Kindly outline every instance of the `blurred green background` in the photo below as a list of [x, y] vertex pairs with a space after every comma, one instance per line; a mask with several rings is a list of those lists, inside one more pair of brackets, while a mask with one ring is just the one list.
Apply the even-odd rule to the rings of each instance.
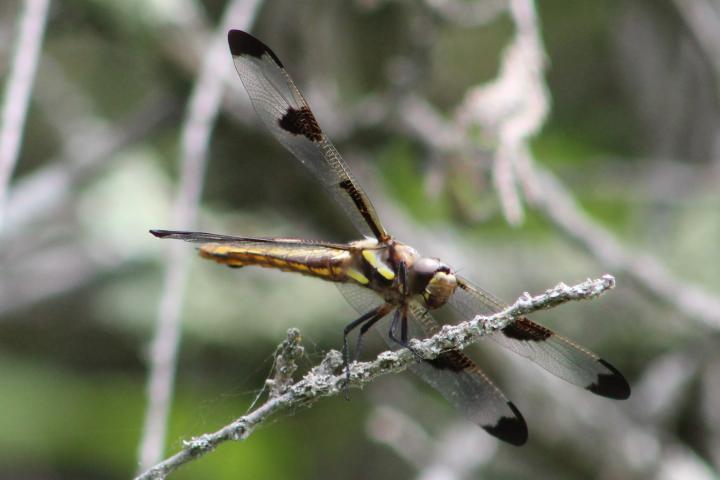
[[[250, 30], [273, 48], [303, 90], [318, 118], [369, 193], [390, 231], [429, 254], [439, 254], [469, 278], [506, 299], [606, 273], [617, 274], [618, 289], [598, 300], [565, 306], [536, 317], [610, 360], [629, 378], [635, 393], [626, 403], [596, 398], [558, 380], [528, 362], [483, 351], [484, 366], [525, 415], [532, 437], [522, 450], [499, 444], [471, 425], [408, 374], [385, 378], [345, 400], [334, 397], [275, 419], [241, 443], [230, 443], [173, 474], [171, 478], [598, 478], [719, 478], [720, 444], [718, 322], [704, 321], [649, 292], [641, 282], [608, 266], [564, 235], [542, 213], [527, 207], [525, 222], [514, 228], [504, 219], [491, 176], [492, 141], [480, 140], [477, 151], [435, 152], [391, 118], [374, 117], [368, 102], [412, 93], [426, 100], [449, 122], [469, 89], [494, 79], [516, 28], [500, 2], [324, 1], [265, 0]], [[52, 3], [18, 165], [11, 186], [0, 256], [0, 479], [121, 479], [135, 475], [145, 406], [146, 358], [158, 312], [168, 243], [149, 236], [149, 228], [172, 228], [172, 203], [178, 185], [180, 128], [202, 57], [226, 5], [224, 1], [153, 1], [68, 0]], [[583, 209], [632, 252], [653, 256], [680, 280], [717, 294], [720, 278], [717, 248], [720, 235], [720, 68], [686, 14], [693, 5], [709, 5], [705, 19], [720, 13], [710, 1], [536, 1], [548, 67], [545, 78], [553, 107], [531, 147], [537, 161], [561, 179]], [[166, 450], [171, 455], [192, 435], [213, 431], [246, 412], [270, 371], [273, 351], [289, 327], [300, 327], [307, 354], [300, 367], [314, 366], [330, 348], [340, 348], [342, 327], [356, 315], [331, 284], [262, 269], [231, 270], [191, 256], [188, 290], [182, 304], [182, 338]], [[211, 141], [197, 230], [252, 236], [293, 236], [341, 242], [356, 238], [351, 226], [309, 175], [258, 123], [232, 71]], [[0, 5], [0, 78], [6, 78], [23, 1], [10, 0]], [[447, 4], [487, 11], [486, 17], [444, 14]], [[369, 359], [383, 347], [372, 338], [364, 357]]]

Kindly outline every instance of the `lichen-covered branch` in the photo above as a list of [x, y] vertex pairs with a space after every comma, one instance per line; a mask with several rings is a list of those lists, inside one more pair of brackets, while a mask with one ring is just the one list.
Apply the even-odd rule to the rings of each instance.
[[[309, 371], [302, 379], [285, 387], [282, 393], [270, 397], [267, 401], [252, 411], [213, 433], [204, 434], [185, 442], [182, 450], [139, 475], [136, 480], [154, 480], [163, 478], [184, 464], [206, 455], [223, 442], [230, 440], [244, 440], [260, 425], [277, 412], [313, 404], [323, 397], [335, 395], [343, 391], [345, 380], [341, 354], [333, 350], [328, 353], [320, 364]], [[513, 304], [502, 311], [492, 315], [478, 316], [470, 321], [443, 327], [439, 333], [425, 340], [412, 340], [414, 352], [426, 359], [434, 359], [444, 351], [466, 347], [486, 335], [503, 328], [518, 318], [536, 311], [552, 308], [571, 301], [594, 298], [614, 287], [615, 281], [612, 276], [606, 275], [598, 279], [591, 279], [571, 287], [561, 283], [539, 295], [533, 296], [526, 293]], [[350, 367], [350, 387], [360, 388], [382, 375], [401, 372], [417, 360], [408, 349], [386, 351], [370, 362], [354, 362]], [[287, 341], [278, 348], [277, 356], [284, 356], [289, 350], [283, 346]], [[291, 351], [296, 351], [298, 344], [290, 341]]]

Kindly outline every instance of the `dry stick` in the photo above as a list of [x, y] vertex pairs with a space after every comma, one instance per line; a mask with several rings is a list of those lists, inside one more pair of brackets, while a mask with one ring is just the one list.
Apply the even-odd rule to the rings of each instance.
[[17, 161], [31, 93], [36, 71], [46, 24], [49, 0], [26, 0], [20, 19], [20, 27], [17, 39], [4, 94], [4, 101], [0, 126], [0, 234], [3, 229], [5, 206], [8, 186]]
[[[78, 185], [105, 172], [120, 159], [119, 153], [149, 137], [164, 122], [170, 119], [175, 110], [174, 105], [167, 98], [154, 98], [144, 102], [141, 107], [114, 124], [104, 127], [105, 122], [89, 112], [81, 112], [78, 123], [84, 123], [88, 128], [75, 130], [72, 136], [63, 137], [63, 145], [61, 153], [47, 161], [47, 165], [15, 181], [7, 198], [7, 214], [5, 218], [5, 226], [8, 231], [7, 237], [17, 237], [33, 223], [44, 222], [57, 216], [57, 212], [65, 208], [78, 193]], [[84, 148], [74, 148], [78, 145], [84, 145]]]
[[[584, 247], [603, 263], [606, 268], [624, 272], [644, 290], [663, 302], [668, 302], [687, 314], [700, 320], [713, 329], [720, 329], [720, 299], [698, 287], [676, 279], [663, 265], [650, 255], [623, 248], [617, 238], [586, 215], [562, 183], [548, 171], [537, 168], [528, 144], [529, 138], [535, 130], [530, 129], [521, 140], [514, 160], [515, 172], [521, 183], [528, 202], [549, 219], [558, 229]], [[536, 86], [517, 90], [516, 95], [525, 95], [528, 107], [523, 116], [531, 118], [528, 123], [539, 126], [542, 122], [533, 117], [540, 111], [546, 110], [550, 102], [543, 75], [545, 54], [538, 28], [531, 26], [538, 23], [531, 0], [511, 0], [510, 13], [519, 30], [527, 31], [527, 40], [523, 45], [530, 52], [524, 56], [531, 61], [517, 66], [518, 70], [529, 70], [524, 74]]]
[[[697, 319], [713, 329], [720, 329], [720, 298], [689, 282], [679, 279], [665, 268], [654, 256], [625, 247], [614, 234], [590, 218], [577, 203], [571, 193], [551, 172], [536, 166], [525, 138], [518, 146], [514, 160], [515, 174], [520, 182], [524, 195], [530, 204], [550, 220], [557, 229], [580, 245], [608, 269], [627, 275], [644, 291], [669, 304], [687, 316]], [[528, 126], [526, 132], [530, 132], [548, 103], [546, 86], [541, 75], [511, 69], [504, 84], [502, 80], [493, 81], [504, 86], [493, 90], [483, 87], [468, 95], [458, 111], [458, 122], [448, 122], [427, 103], [410, 96], [401, 103], [401, 114], [397, 117], [404, 121], [406, 130], [430, 148], [442, 152], [472, 151], [474, 146], [460, 127], [474, 121], [487, 128], [498, 130], [504, 127], [497, 125], [508, 120], [521, 122], [512, 116], [502, 116], [507, 110], [507, 99], [529, 95], [523, 112]], [[523, 23], [530, 20], [522, 16], [534, 15], [534, 10], [514, 7], [529, 0], [513, 0], [510, 11]], [[527, 62], [511, 62], [516, 68], [538, 68], [543, 65], [537, 60], [534, 64]], [[526, 57], [537, 58], [538, 39], [524, 44], [536, 53]], [[527, 77], [534, 79], [529, 86], [527, 81], [513, 83], [512, 78]]]
[[[190, 100], [181, 136], [181, 164], [180, 183], [173, 214], [173, 226], [182, 229], [189, 229], [194, 225], [203, 181], [209, 143], [222, 98], [224, 80], [229, 72], [230, 58], [226, 43], [226, 32], [231, 26], [247, 28], [253, 23], [260, 0], [235, 0], [228, 5], [209, 51], [205, 57]], [[139, 447], [139, 461], [141, 470], [157, 462], [163, 454], [170, 405], [173, 389], [180, 335], [180, 314], [187, 278], [187, 250], [180, 244], [169, 245], [163, 289], [159, 306], [157, 324], [150, 353], [147, 390], [148, 402], [141, 441]], [[184, 45], [177, 45], [180, 50]]]
[[[302, 379], [287, 387], [283, 393], [272, 397], [250, 413], [239, 418], [215, 432], [201, 435], [185, 442], [182, 450], [137, 476], [136, 480], [162, 479], [182, 465], [197, 459], [213, 451], [219, 444], [229, 440], [246, 440], [256, 428], [277, 412], [311, 405], [323, 397], [340, 394], [343, 390], [345, 376], [342, 370], [342, 354], [333, 350], [327, 354], [321, 364], [313, 368]], [[505, 327], [518, 318], [536, 311], [552, 308], [567, 302], [594, 298], [614, 287], [615, 283], [613, 276], [606, 275], [598, 279], [589, 280], [573, 286], [568, 286], [562, 283], [540, 295], [534, 296], [525, 293], [512, 305], [494, 315], [478, 316], [469, 321], [454, 325], [445, 325], [438, 334], [424, 340], [412, 340], [413, 351], [426, 359], [433, 359], [445, 351], [466, 347], [483, 337]], [[372, 362], [353, 363], [350, 368], [350, 387], [360, 388], [382, 375], [401, 372], [416, 361], [415, 355], [406, 348], [395, 351], [384, 351]]]
[[583, 247], [599, 260], [606, 268], [623, 273], [629, 277], [641, 288], [662, 302], [668, 303], [687, 315], [701, 321], [707, 326], [715, 330], [720, 329], [720, 298], [689, 282], [681, 281], [672, 274], [652, 255], [625, 248], [614, 235], [592, 219], [583, 211], [563, 184], [547, 170], [536, 167], [532, 174], [522, 179], [524, 185], [538, 193], [532, 203], [535, 208], [553, 223], [560, 231]]
[[[614, 234], [588, 216], [560, 180], [549, 171], [532, 164], [528, 159], [519, 162], [517, 173], [526, 197], [532, 206], [549, 219], [558, 230], [581, 246], [608, 269], [628, 276], [644, 291], [665, 302], [689, 317], [695, 318], [714, 329], [720, 329], [720, 298], [693, 283], [679, 279], [665, 268], [663, 264], [650, 254], [625, 247]], [[456, 129], [452, 124], [448, 123], [424, 101], [422, 109], [414, 108], [417, 99], [410, 97], [401, 106], [403, 113], [399, 118], [403, 118], [412, 111], [413, 117], [407, 119], [405, 127], [420, 141], [425, 142], [429, 147], [449, 152], [466, 150], [473, 147], [461, 141], [455, 142], [460, 136], [453, 133]], [[431, 142], [431, 137], [437, 140], [438, 136], [432, 134], [439, 129], [448, 133], [443, 137], [449, 141], [438, 144]], [[521, 154], [530, 156], [529, 151], [525, 150]]]

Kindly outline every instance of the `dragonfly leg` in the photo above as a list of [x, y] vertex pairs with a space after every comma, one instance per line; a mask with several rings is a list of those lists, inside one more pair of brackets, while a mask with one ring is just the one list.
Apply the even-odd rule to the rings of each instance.
[[[392, 341], [405, 348], [406, 348], [420, 361], [425, 359], [414, 349], [408, 343], [407, 306], [404, 305], [397, 309], [394, 316], [389, 329], [388, 336]], [[400, 339], [395, 336], [399, 325], [400, 329]]]
[[[383, 304], [366, 313], [346, 326], [343, 331], [343, 358], [345, 369], [346, 380], [345, 387], [345, 398], [349, 400], [349, 391], [348, 393], [350, 379], [349, 360], [349, 354], [348, 335], [358, 326], [362, 325], [358, 338], [357, 349], [360, 349], [362, 335], [374, 324], [388, 313], [392, 307], [390, 304]], [[356, 351], [356, 359], [359, 355], [359, 351]]]
[[376, 324], [379, 320], [383, 318], [384, 314], [382, 316], [378, 315], [366, 320], [362, 325], [358, 334], [355, 349], [354, 360], [357, 361], [360, 355], [362, 345], [362, 341], [364, 336], [371, 327]]

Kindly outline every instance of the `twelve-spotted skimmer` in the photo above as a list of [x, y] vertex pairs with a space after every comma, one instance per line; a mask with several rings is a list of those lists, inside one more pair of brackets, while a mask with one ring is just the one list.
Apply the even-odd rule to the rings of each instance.
[[[430, 336], [440, 329], [432, 311], [449, 310], [455, 321], [468, 320], [478, 314], [496, 312], [506, 307], [502, 302], [458, 275], [446, 264], [435, 258], [422, 256], [413, 248], [394, 239], [383, 227], [370, 200], [354, 179], [338, 152], [320, 128], [306, 101], [276, 55], [258, 39], [243, 31], [231, 30], [227, 37], [236, 69], [257, 113], [274, 136], [311, 171], [345, 210], [365, 239], [343, 244], [288, 238], [239, 237], [197, 232], [151, 230], [155, 236], [199, 243], [199, 255], [231, 267], [258, 266], [293, 272], [335, 282], [361, 316], [346, 326], [343, 333], [345, 366], [349, 363], [348, 334], [359, 327], [355, 353], [357, 359], [363, 335], [382, 318], [392, 315], [389, 331], [383, 337], [392, 346], [407, 346], [409, 338]], [[411, 370], [436, 389], [452, 404], [490, 434], [513, 445], [523, 445], [527, 439], [527, 426], [520, 412], [469, 357], [459, 351], [450, 351], [433, 360], [416, 363]], [[620, 372], [607, 362], [571, 341], [525, 317], [490, 336], [497, 343], [533, 361], [558, 377], [601, 396], [617, 399], [629, 398], [630, 387]]]

